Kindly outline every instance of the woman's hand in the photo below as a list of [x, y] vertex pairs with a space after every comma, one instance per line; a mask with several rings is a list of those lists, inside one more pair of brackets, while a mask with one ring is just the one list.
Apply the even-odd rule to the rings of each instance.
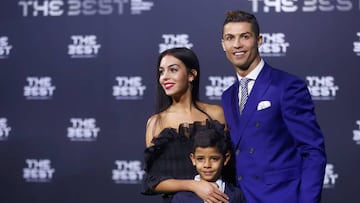
[[195, 181], [193, 182], [192, 191], [203, 200], [208, 203], [228, 203], [228, 196], [224, 193], [220, 191], [215, 183], [208, 182], [203, 180], [199, 180], [201, 181]]

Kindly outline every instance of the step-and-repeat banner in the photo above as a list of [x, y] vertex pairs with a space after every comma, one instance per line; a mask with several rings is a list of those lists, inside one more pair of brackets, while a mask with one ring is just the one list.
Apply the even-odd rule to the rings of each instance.
[[220, 104], [221, 93], [236, 79], [234, 72], [221, 47], [222, 24], [227, 10], [240, 9], [255, 13], [260, 23], [264, 43], [260, 48], [261, 55], [271, 65], [297, 75], [306, 81], [315, 103], [317, 116], [325, 137], [328, 160], [324, 182], [322, 202], [329, 203], [347, 202], [354, 203], [360, 202], [360, 92], [360, 0], [229, 0], [225, 1], [203, 0], [168, 0], [164, 1], [146, 0], [0, 0], [0, 202], [9, 203], [34, 202], [38, 203], [121, 202], [159, 202], [159, 197], [147, 197], [140, 194], [144, 166], [142, 154], [145, 144], [145, 129], [147, 118], [154, 112], [155, 75], [157, 55], [163, 50], [174, 47], [189, 47], [198, 54], [201, 64], [201, 99], [207, 102]]

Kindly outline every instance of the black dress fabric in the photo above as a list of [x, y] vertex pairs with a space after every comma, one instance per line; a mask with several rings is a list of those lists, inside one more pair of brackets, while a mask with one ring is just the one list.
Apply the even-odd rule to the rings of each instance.
[[[224, 132], [224, 125], [219, 123], [218, 121], [213, 121], [208, 120], [201, 122], [195, 122], [191, 124], [181, 124], [178, 129], [170, 128], [165, 128], [157, 137], [153, 139], [153, 146], [145, 149], [144, 154], [145, 167], [144, 188], [141, 194], [148, 195], [153, 195], [158, 194], [153, 191], [153, 188], [163, 180], [172, 179], [193, 179], [196, 174], [195, 166], [194, 168], [189, 157], [192, 146], [192, 138], [195, 132], [210, 128], [216, 129], [218, 131]], [[164, 202], [169, 202], [171, 198], [172, 194], [163, 194]]]

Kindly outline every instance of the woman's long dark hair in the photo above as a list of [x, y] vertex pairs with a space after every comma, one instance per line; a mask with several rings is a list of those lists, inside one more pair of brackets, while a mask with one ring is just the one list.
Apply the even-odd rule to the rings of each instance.
[[187, 70], [188, 74], [191, 73], [191, 70], [196, 70], [197, 74], [192, 82], [191, 97], [191, 101], [195, 107], [200, 111], [207, 115], [207, 116], [211, 121], [211, 117], [196, 104], [199, 100], [200, 72], [200, 66], [198, 58], [194, 52], [190, 49], [183, 47], [179, 48], [174, 48], [168, 49], [164, 51], [159, 55], [157, 63], [156, 77], [157, 85], [156, 106], [155, 113], [159, 113], [169, 108], [173, 101], [171, 96], [166, 95], [165, 91], [159, 82], [160, 73], [159, 72], [160, 62], [164, 56], [169, 55], [174, 57], [183, 62]]

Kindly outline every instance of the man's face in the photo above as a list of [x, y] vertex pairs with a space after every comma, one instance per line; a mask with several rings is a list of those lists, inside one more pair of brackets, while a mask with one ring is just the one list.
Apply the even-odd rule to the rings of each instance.
[[223, 31], [222, 42], [222, 46], [225, 52], [228, 59], [234, 66], [237, 72], [241, 75], [245, 75], [255, 68], [258, 63], [260, 62], [260, 58], [259, 54], [258, 49], [262, 41], [262, 37], [257, 37], [254, 32], [250, 23], [246, 22], [231, 22], [224, 25]]

